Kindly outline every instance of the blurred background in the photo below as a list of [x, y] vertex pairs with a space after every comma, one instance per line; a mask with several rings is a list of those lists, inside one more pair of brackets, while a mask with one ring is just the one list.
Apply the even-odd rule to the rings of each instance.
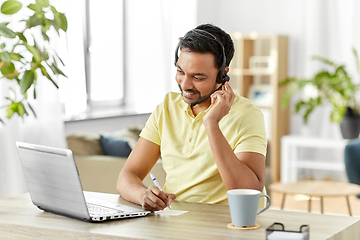
[[[342, 140], [339, 124], [330, 122], [330, 106], [326, 104], [314, 110], [305, 125], [301, 114], [294, 114], [294, 101], [300, 98], [308, 98], [317, 93], [314, 89], [307, 88], [299, 95], [294, 95], [290, 103], [288, 111], [285, 115], [278, 115], [282, 120], [274, 124], [274, 105], [279, 109], [281, 97], [277, 91], [277, 83], [288, 77], [309, 78], [325, 67], [321, 63], [311, 60], [312, 56], [317, 55], [330, 59], [339, 64], [343, 64], [355, 83], [359, 83], [352, 48], [360, 49], [360, 0], [252, 0], [185, 0], [181, 1], [169, 0], [80, 0], [76, 1], [64, 0], [53, 0], [49, 2], [66, 15], [68, 22], [68, 31], [55, 38], [52, 44], [65, 64], [62, 71], [68, 76], [55, 79], [59, 86], [59, 91], [46, 81], [38, 80], [38, 95], [33, 104], [37, 112], [37, 118], [30, 114], [23, 119], [15, 115], [0, 126], [0, 197], [11, 196], [27, 191], [15, 147], [15, 140], [57, 147], [68, 147], [67, 136], [78, 133], [87, 134], [117, 131], [131, 126], [144, 124], [151, 113], [169, 91], [179, 91], [175, 81], [174, 52], [179, 38], [189, 30], [203, 23], [212, 23], [220, 27], [237, 39], [237, 50], [234, 58], [242, 59], [248, 45], [240, 45], [243, 38], [254, 41], [251, 52], [253, 56], [269, 56], [278, 60], [281, 48], [284, 61], [275, 63], [275, 69], [281, 69], [281, 74], [270, 72], [268, 81], [255, 72], [249, 74], [252, 84], [265, 82], [271, 85], [269, 92], [272, 106], [264, 107], [259, 105], [265, 116], [270, 150], [276, 144], [275, 155], [268, 154], [268, 184], [272, 181], [280, 181], [280, 167], [281, 136], [286, 135]], [[246, 74], [241, 69], [249, 64], [235, 60], [230, 69], [231, 83], [235, 90], [250, 98], [254, 92], [262, 91], [248, 86], [245, 93], [240, 79], [246, 79]], [[299, 169], [299, 178], [331, 178], [346, 180], [345, 171], [324, 171]], [[343, 159], [342, 150], [313, 150], [305, 149], [301, 154], [309, 158]], [[0, 106], [5, 105], [9, 89], [13, 83], [5, 79], [0, 79]], [[282, 36], [286, 38], [286, 44], [273, 46], [271, 42], [274, 36]], [[15, 21], [14, 17], [8, 16], [8, 20], [11, 25]], [[270, 43], [262, 43], [262, 37], [270, 39]], [[26, 5], [33, 1], [19, 1]]]

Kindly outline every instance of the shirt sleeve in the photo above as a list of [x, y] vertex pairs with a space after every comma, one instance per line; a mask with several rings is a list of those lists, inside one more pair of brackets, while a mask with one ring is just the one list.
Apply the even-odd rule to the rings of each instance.
[[159, 124], [159, 120], [161, 112], [162, 106], [164, 104], [159, 104], [161, 105], [158, 105], [154, 112], [151, 114], [144, 127], [140, 134], [140, 137], [142, 137], [158, 145], [161, 145], [161, 141]]
[[267, 143], [264, 119], [262, 112], [259, 109], [255, 108], [248, 112], [249, 113], [244, 116], [241, 122], [241, 126], [238, 140], [236, 143], [234, 151], [235, 153], [242, 152], [254, 152], [259, 153], [266, 156]]

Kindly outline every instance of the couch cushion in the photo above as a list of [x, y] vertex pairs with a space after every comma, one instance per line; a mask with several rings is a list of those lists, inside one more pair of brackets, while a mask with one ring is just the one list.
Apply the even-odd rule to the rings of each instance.
[[106, 136], [100, 135], [100, 143], [102, 150], [103, 151], [105, 155], [121, 157], [128, 157], [132, 150], [129, 145], [126, 139], [116, 137], [112, 136]]
[[139, 138], [139, 134], [144, 126], [143, 124], [141, 125], [132, 125], [120, 130], [112, 132], [104, 132], [100, 135], [107, 136], [117, 137], [126, 140], [132, 150], [134, 148]]
[[99, 134], [79, 133], [75, 133], [67, 136], [67, 140], [68, 148], [73, 151], [74, 154], [79, 155], [103, 155], [103, 150], [102, 152], [101, 146], [99, 142]]

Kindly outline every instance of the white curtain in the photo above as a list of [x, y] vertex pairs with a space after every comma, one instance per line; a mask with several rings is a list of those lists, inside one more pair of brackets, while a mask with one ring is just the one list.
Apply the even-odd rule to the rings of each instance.
[[[32, 105], [36, 112], [37, 118], [31, 115], [22, 119], [16, 115], [9, 120], [4, 118], [4, 109], [1, 113], [2, 119], [6, 121], [5, 125], [0, 124], [0, 197], [7, 197], [16, 195], [28, 191], [24, 179], [16, 148], [15, 142], [20, 141], [56, 147], [65, 147], [64, 125], [62, 118], [62, 109], [59, 101], [57, 89], [50, 82], [43, 78], [38, 80], [38, 86], [37, 88], [38, 96], [36, 101], [32, 101]], [[8, 89], [9, 85], [8, 80], [1, 80], [0, 85], [0, 106], [6, 104], [3, 97], [8, 96]]]
[[[37, 99], [33, 100], [31, 87], [28, 98], [37, 115], [36, 119], [29, 110], [29, 115], [22, 119], [15, 114], [10, 120], [5, 118], [5, 109], [0, 109], [0, 116], [5, 121], [5, 125], [0, 123], [0, 198], [18, 195], [27, 191], [27, 187], [24, 178], [15, 143], [17, 141], [22, 141], [37, 144], [63, 148], [66, 147], [64, 132], [64, 126], [62, 110], [62, 106], [59, 100], [59, 92], [48, 79], [39, 75], [37, 82]], [[0, 79], [0, 107], [10, 103], [4, 98], [9, 95], [9, 87], [16, 89], [17, 85], [15, 81], [10, 81], [6, 79]], [[64, 42], [59, 41], [51, 43], [53, 48], [65, 44]], [[9, 18], [8, 21], [13, 21], [14, 19]], [[61, 79], [56, 79], [56, 81], [61, 81]]]

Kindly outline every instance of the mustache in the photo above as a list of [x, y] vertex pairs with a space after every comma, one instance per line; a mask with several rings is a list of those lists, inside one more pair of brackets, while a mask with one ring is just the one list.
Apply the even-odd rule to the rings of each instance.
[[185, 89], [184, 91], [178, 83], [178, 86], [181, 92], [182, 95], [183, 93], [183, 91], [194, 93], [197, 93], [201, 95], [200, 92], [192, 89]]

